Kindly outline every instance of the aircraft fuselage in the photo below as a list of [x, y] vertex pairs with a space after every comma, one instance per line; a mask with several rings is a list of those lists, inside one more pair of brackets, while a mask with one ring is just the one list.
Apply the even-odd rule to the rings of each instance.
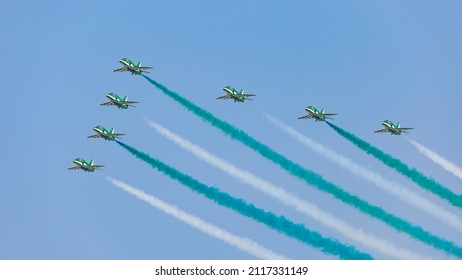
[[102, 105], [114, 105], [118, 107], [120, 109], [126, 109], [128, 108], [128, 104], [126, 104], [125, 101], [123, 101], [128, 98], [126, 96], [124, 100], [117, 95], [109, 94], [106, 95], [106, 96], [110, 101], [109, 103], [101, 104]]
[[75, 161], [74, 159], [73, 163], [77, 165], [77, 169], [81, 169], [86, 172], [94, 172], [95, 169], [86, 163], [78, 161]]
[[314, 118], [316, 122], [317, 121], [325, 121], [326, 119], [326, 117], [324, 116], [319, 116], [319, 114], [323, 114], [316, 109], [314, 108], [309, 107], [305, 108], [305, 110], [309, 115], [308, 118]]
[[105, 130], [103, 130], [99, 128], [93, 128], [93, 130], [97, 133], [97, 137], [100, 137], [104, 139], [104, 140], [113, 141], [115, 140], [115, 137], [109, 132]]
[[[223, 88], [223, 89], [226, 93], [227, 94], [235, 101], [233, 102], [244, 102], [245, 97], [239, 92], [234, 89], [231, 89], [227, 87]], [[242, 90], [241, 91], [242, 93]]]

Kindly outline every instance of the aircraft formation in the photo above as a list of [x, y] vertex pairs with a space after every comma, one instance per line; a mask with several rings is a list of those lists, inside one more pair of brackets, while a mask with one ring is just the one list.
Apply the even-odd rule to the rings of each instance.
[[[216, 98], [219, 99], [231, 99], [235, 102], [243, 102], [246, 100], [253, 100], [249, 97], [257, 96], [254, 94], [245, 94], [243, 88], [239, 91], [233, 87], [227, 86], [222, 89], [227, 94]], [[309, 114], [298, 118], [299, 119], [313, 119], [316, 121], [324, 122], [327, 119], [332, 119], [331, 115], [332, 116], [337, 115], [336, 113], [325, 113], [323, 109], [319, 110], [313, 106], [309, 106], [304, 109]], [[399, 135], [402, 133], [409, 133], [406, 131], [414, 128], [404, 128], [400, 127], [400, 123], [395, 124], [388, 120], [386, 120], [381, 123], [385, 127], [384, 129], [375, 131], [375, 133], [384, 133], [388, 132], [393, 135]]]
[[[128, 109], [128, 107], [136, 107], [132, 104], [136, 104], [140, 102], [134, 101], [129, 101], [127, 95], [123, 98], [112, 92], [105, 95], [105, 97], [110, 101], [105, 103], [100, 104], [100, 106], [115, 106], [119, 109]], [[142, 67], [140, 61], [136, 64], [127, 58], [124, 58], [118, 61], [124, 66], [118, 69], [114, 70], [114, 72], [129, 72], [133, 75], [140, 75], [143, 73], [150, 73], [145, 70], [152, 69], [152, 67]], [[115, 132], [113, 127], [109, 130], [102, 126], [98, 125], [92, 129], [97, 134], [86, 137], [89, 138], [101, 138], [107, 141], [114, 141], [120, 138], [126, 134], [116, 133]], [[72, 161], [76, 166], [68, 168], [68, 170], [82, 170], [86, 172], [93, 172], [96, 170], [101, 169], [105, 165], [94, 165], [94, 160], [93, 159], [88, 162], [81, 158], [77, 158]]]
[[[324, 179], [319, 175], [288, 159], [229, 123], [216, 117], [170, 89], [144, 75], [145, 79], [197, 116], [208, 122], [213, 126], [245, 145], [269, 160], [277, 164], [292, 175], [303, 180], [308, 184], [322, 191], [330, 193], [336, 198], [372, 217], [380, 220], [401, 232], [406, 233], [416, 239], [462, 258], [462, 250], [453, 253], [452, 249], [447, 247], [447, 241], [424, 231], [429, 236], [422, 239], [420, 231], [414, 231], [415, 226], [406, 220], [388, 213], [380, 207], [370, 204], [358, 197], [344, 191], [338, 186]], [[462, 208], [462, 201], [460, 196], [448, 190], [442, 185], [402, 162], [349, 132], [333, 124], [329, 120], [338, 114], [323, 110], [309, 105], [303, 110], [307, 113], [297, 119], [313, 119], [318, 122], [325, 122], [340, 135], [359, 148], [413, 181], [423, 188], [439, 196], [455, 206]], [[213, 200], [218, 204], [226, 206], [240, 213], [247, 213], [247, 204], [243, 204], [239, 199], [230, 196], [226, 193], [204, 184], [137, 149], [117, 140], [126, 134], [115, 132], [114, 128], [108, 129], [99, 125], [92, 128], [95, 133], [87, 138], [101, 138], [107, 141], [114, 141], [137, 158], [193, 190]], [[99, 105], [104, 106], [115, 106], [120, 109], [127, 109], [134, 106], [138, 101], [128, 101], [127, 95], [123, 98], [114, 93], [107, 93], [106, 98], [110, 101]], [[257, 94], [245, 94], [243, 89], [238, 90], [230, 86], [226, 86], [222, 89], [227, 94], [216, 99], [230, 99], [236, 102], [244, 102]], [[393, 135], [400, 135], [413, 129], [409, 127], [401, 127], [400, 122], [394, 123], [386, 119], [381, 123], [383, 128], [373, 133], [389, 133]], [[272, 218], [260, 209], [262, 216], [246, 215], [292, 237], [291, 232], [291, 223], [287, 224], [289, 228], [278, 226], [279, 222], [274, 223]], [[93, 160], [87, 161], [81, 158], [77, 158], [71, 162], [76, 165], [67, 169], [72, 170], [82, 170], [88, 172], [93, 172], [104, 167], [103, 165], [95, 165]], [[327, 158], [340, 164], [346, 166], [352, 165], [350, 171], [356, 174], [358, 170], [367, 170], [357, 164], [333, 152], [328, 154]], [[294, 237], [315, 247], [322, 247], [334, 254], [338, 254], [338, 247], [344, 246], [341, 243], [332, 247], [309, 242], [303, 237]], [[383, 189], [388, 189], [391, 185], [381, 179], [371, 180], [371, 175], [360, 175]], [[410, 203], [417, 200], [419, 195], [412, 194], [401, 199]], [[137, 73], [142, 73], [145, 69], [127, 68], [126, 72]], [[403, 256], [390, 245], [387, 253]], [[358, 252], [359, 256], [353, 254], [353, 258], [367, 258], [371, 256]], [[397, 195], [400, 186], [394, 186], [389, 193]], [[363, 241], [369, 246], [377, 249], [373, 240]], [[319, 149], [324, 153], [317, 144], [305, 144], [315, 150]], [[413, 205], [431, 213], [425, 205]], [[268, 189], [264, 191], [278, 196], [280, 192], [274, 192]], [[385, 214], [379, 216], [375, 215], [377, 208]], [[343, 234], [351, 237], [350, 233], [339, 230]], [[449, 218], [445, 219], [451, 226], [453, 221]], [[229, 169], [227, 173], [240, 173]], [[297, 133], [289, 132], [297, 138]], [[267, 118], [279, 126], [276, 121]], [[177, 136], [166, 136], [173, 139]], [[403, 230], [403, 225], [409, 228]], [[165, 129], [155, 128], [161, 131]], [[296, 168], [299, 172], [293, 172]], [[345, 258], [342, 252], [341, 258]], [[290, 128], [283, 130], [290, 131]], [[159, 125], [150, 125], [154, 127]]]
[[[123, 67], [116, 69], [112, 72], [129, 72], [133, 75], [141, 75], [144, 73], [150, 73], [146, 70], [153, 69], [152, 67], [141, 66], [141, 62], [135, 63], [132, 60], [125, 58], [118, 61]], [[216, 98], [219, 99], [231, 99], [235, 102], [243, 102], [246, 100], [252, 100], [251, 97], [257, 96], [254, 94], [248, 94], [244, 93], [244, 89], [238, 90], [231, 86], [225, 86], [222, 90], [227, 94]], [[128, 109], [128, 107], [136, 107], [132, 104], [140, 103], [136, 101], [129, 101], [126, 95], [123, 99], [115, 93], [110, 92], [104, 96], [110, 101], [99, 105], [104, 106], [115, 106], [119, 109]], [[314, 119], [315, 121], [324, 122], [328, 119], [332, 119], [332, 116], [338, 115], [335, 113], [325, 113], [324, 109], [319, 110], [313, 106], [309, 106], [303, 109], [306, 111], [307, 115], [299, 117], [298, 119]], [[86, 137], [89, 138], [101, 138], [107, 141], [115, 141], [126, 134], [115, 133], [113, 127], [109, 130], [99, 125], [92, 129], [97, 134]], [[374, 133], [389, 133], [392, 135], [401, 135], [401, 133], [405, 133], [414, 128], [405, 128], [401, 127], [399, 121], [395, 124], [389, 120], [385, 120], [381, 123], [384, 128], [380, 130], [374, 131]], [[78, 170], [80, 169], [87, 172], [92, 172], [105, 166], [102, 165], [94, 165], [92, 159], [88, 162], [81, 158], [77, 158], [72, 161], [76, 166], [68, 168], [68, 170]]]

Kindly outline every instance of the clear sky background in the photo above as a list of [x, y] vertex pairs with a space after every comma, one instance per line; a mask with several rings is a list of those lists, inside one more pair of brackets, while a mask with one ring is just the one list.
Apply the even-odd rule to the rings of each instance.
[[[378, 258], [384, 257], [344, 238], [335, 232], [259, 193], [200, 161], [160, 136], [143, 121], [142, 116], [158, 122], [206, 149], [312, 202], [357, 227], [421, 254], [443, 259], [452, 257], [399, 233], [307, 185], [191, 114], [159, 91], [142, 77], [111, 71], [120, 67], [117, 60], [126, 57], [155, 68], [149, 76], [292, 159], [352, 193], [462, 246], [461, 235], [431, 217], [361, 180], [302, 146], [262, 118], [252, 107], [265, 111], [307, 135], [462, 217], [460, 210], [421, 189], [407, 179], [356, 148], [323, 123], [296, 119], [305, 113], [303, 108], [312, 105], [338, 114], [333, 122], [434, 178], [458, 194], [462, 193], [461, 181], [424, 157], [402, 137], [373, 133], [386, 118], [414, 129], [409, 136], [458, 164], [462, 164], [461, 152], [462, 24], [462, 3], [458, 1], [97, 1], [2, 1], [0, 5], [0, 51], [2, 58], [0, 93], [3, 101], [1, 106], [0, 231], [0, 259], [249, 259], [253, 257], [184, 224], [116, 188], [105, 179], [106, 175], [126, 182], [236, 234], [250, 238], [275, 251], [291, 258], [310, 259], [329, 259], [333, 258], [220, 206], [193, 192], [143, 163], [114, 143], [88, 137], [97, 124], [127, 134], [123, 141], [206, 183], [315, 230], [365, 251]], [[227, 84], [257, 94], [253, 101], [242, 103], [216, 99]], [[142, 103], [127, 110], [100, 106], [109, 91]], [[77, 156], [107, 166], [102, 171], [91, 173], [67, 170]]]

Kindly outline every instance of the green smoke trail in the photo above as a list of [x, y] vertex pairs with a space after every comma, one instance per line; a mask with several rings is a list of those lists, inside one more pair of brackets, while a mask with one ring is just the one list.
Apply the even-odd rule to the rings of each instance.
[[179, 103], [194, 114], [231, 137], [233, 139], [239, 141], [264, 157], [280, 166], [290, 174], [321, 190], [330, 194], [347, 204], [352, 206], [365, 214], [380, 220], [399, 231], [407, 234], [414, 238], [462, 259], [462, 249], [451, 242], [434, 235], [407, 221], [391, 214], [379, 207], [372, 205], [356, 196], [348, 193], [332, 183], [327, 181], [319, 175], [311, 171], [304, 168], [300, 165], [291, 161], [282, 155], [256, 140], [243, 131], [226, 122], [219, 119], [207, 111], [203, 109], [157, 82], [143, 75], [146, 79], [165, 94]]
[[296, 238], [298, 240], [313, 247], [317, 248], [326, 253], [335, 255], [342, 259], [373, 259], [370, 255], [356, 250], [354, 247], [345, 245], [335, 240], [323, 237], [319, 233], [306, 229], [302, 224], [296, 224], [282, 216], [277, 216], [271, 212], [267, 212], [248, 203], [241, 199], [235, 198], [228, 194], [223, 192], [216, 188], [208, 186], [154, 158], [145, 153], [141, 152], [123, 142], [115, 141], [121, 146], [130, 152], [134, 156], [150, 165], [154, 168], [162, 172], [198, 193], [203, 195], [221, 205], [226, 207], [266, 225], [290, 237]]
[[359, 148], [400, 173], [407, 177], [420, 186], [425, 189], [446, 200], [456, 207], [462, 208], [462, 197], [454, 193], [439, 183], [432, 179], [427, 177], [416, 169], [411, 168], [401, 161], [387, 154], [363, 140], [339, 127], [328, 122], [326, 123], [339, 134]]

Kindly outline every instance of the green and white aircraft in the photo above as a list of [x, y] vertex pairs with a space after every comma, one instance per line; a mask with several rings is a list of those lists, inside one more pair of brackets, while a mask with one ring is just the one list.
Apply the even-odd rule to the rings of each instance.
[[414, 128], [404, 128], [400, 127], [400, 123], [395, 124], [392, 122], [388, 120], [386, 120], [382, 122], [382, 124], [384, 127], [384, 129], [374, 131], [374, 133], [384, 133], [389, 132], [393, 135], [401, 135], [401, 133], [409, 133], [406, 131]]
[[252, 99], [248, 97], [257, 96], [254, 94], [244, 94], [244, 90], [242, 89], [239, 91], [238, 91], [234, 88], [230, 86], [227, 86], [222, 89], [226, 92], [226, 95], [224, 96], [219, 97], [216, 99], [233, 99], [235, 103], [236, 102], [244, 102], [244, 100], [252, 100]]
[[317, 109], [313, 106], [309, 106], [305, 108], [305, 110], [308, 114], [308, 115], [297, 118], [300, 119], [307, 119], [314, 118], [316, 122], [317, 121], [326, 121], [326, 119], [333, 119], [329, 116], [338, 115], [334, 113], [324, 113], [324, 109], [319, 110]]
[[123, 65], [123, 67], [112, 71], [117, 72], [122, 72], [127, 71], [131, 73], [133, 75], [141, 75], [143, 72], [148, 73], [147, 69], [154, 69], [151, 67], [143, 67], [141, 66], [141, 62], [139, 62], [136, 64], [132, 61], [130, 59], [124, 58], [118, 61]]
[[94, 165], [93, 162], [95, 161], [91, 160], [90, 162], [86, 162], [85, 160], [80, 158], [77, 158], [72, 161], [76, 166], [68, 168], [68, 170], [78, 170], [80, 169], [86, 172], [93, 172], [97, 169], [100, 169], [105, 166], [103, 165]]
[[104, 106], [109, 106], [113, 105], [118, 107], [118, 109], [127, 109], [130, 105], [130, 107], [134, 107], [136, 106], [132, 105], [140, 102], [132, 101], [128, 101], [128, 97], [126, 96], [123, 98], [119, 97], [117, 94], [113, 93], [110, 93], [105, 96], [111, 101], [99, 105]]
[[114, 128], [113, 128], [110, 130], [108, 130], [101, 126], [97, 126], [92, 129], [97, 133], [95, 135], [89, 136], [87, 137], [90, 138], [103, 138], [104, 140], [113, 141], [117, 138], [121, 138], [120, 136], [126, 135], [124, 134], [118, 134], [114, 133]]

